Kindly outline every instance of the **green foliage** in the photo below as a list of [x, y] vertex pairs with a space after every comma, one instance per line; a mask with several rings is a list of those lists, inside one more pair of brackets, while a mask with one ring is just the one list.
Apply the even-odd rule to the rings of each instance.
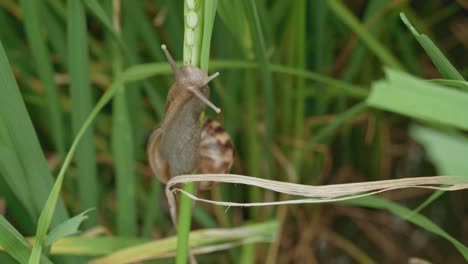
[[419, 34], [407, 18], [404, 13], [401, 13], [400, 16], [402, 20], [420, 44], [424, 49], [435, 65], [440, 73], [447, 79], [462, 80], [463, 82], [464, 78], [462, 76], [448, 60], [432, 41], [429, 37], [423, 34]]
[[387, 68], [386, 72], [387, 76], [387, 81], [376, 82], [373, 86], [370, 94], [366, 101], [369, 106], [394, 112], [429, 122], [433, 122], [458, 128], [468, 130], [468, 116], [463, 112], [468, 102], [468, 93], [439, 85], [410, 76]]
[[64, 222], [53, 228], [47, 236], [44, 242], [44, 246], [48, 247], [58, 240], [64, 237], [74, 235], [78, 233], [79, 231], [79, 227], [82, 223], [82, 222], [88, 218], [88, 213], [94, 209], [89, 209], [69, 219]]
[[[32, 247], [24, 238], [4, 217], [0, 215], [0, 244], [8, 254], [14, 258], [20, 263], [27, 263]], [[41, 263], [53, 263], [45, 257], [41, 255]]]
[[371, 208], [384, 209], [388, 210], [394, 214], [399, 216], [404, 219], [427, 230], [444, 238], [455, 246], [463, 255], [468, 260], [468, 248], [461, 243], [442, 229], [436, 225], [426, 217], [420, 214], [414, 212], [409, 209], [390, 201], [377, 197], [365, 197], [343, 202], [343, 203], [348, 205], [368, 207]]
[[[318, 241], [331, 232], [343, 240], [326, 240], [334, 246], [347, 245], [331, 255], [334, 261], [360, 256], [365, 260], [380, 259], [383, 253], [369, 235], [356, 231], [351, 220], [342, 230], [343, 217], [363, 212], [358, 206], [387, 211], [413, 224], [409, 228], [433, 233], [448, 241], [432, 239], [416, 253], [438, 263], [437, 254], [452, 254], [455, 262], [468, 258], [467, 248], [461, 243], [463, 199], [440, 199], [442, 192], [436, 192], [425, 200], [408, 190], [404, 202], [421, 205], [413, 210], [384, 198], [370, 197], [345, 202], [349, 215], [332, 207], [293, 206], [282, 208], [228, 208], [196, 205], [193, 211], [191, 201], [183, 195], [180, 205], [179, 242], [183, 245], [176, 249], [175, 229], [169, 220], [162, 184], [151, 178], [145, 156], [146, 136], [160, 123], [165, 111], [165, 99], [173, 77], [159, 46], [166, 44], [175, 58], [192, 63], [210, 73], [218, 69], [221, 74], [211, 85], [211, 100], [224, 111], [215, 118], [221, 121], [236, 143], [235, 173], [284, 181], [317, 184], [373, 180], [435, 174], [466, 177], [467, 129], [468, 84], [464, 79], [467, 60], [461, 57], [457, 27], [463, 10], [456, 2], [446, 6], [431, 0], [419, 11], [420, 2], [372, 0], [358, 4], [342, 1], [196, 1], [199, 13], [198, 42], [190, 52], [184, 45], [184, 1], [99, 1], [93, 0], [41, 1], [0, 1], [0, 203], [0, 213], [5, 209], [5, 216], [0, 215], [0, 247], [19, 263], [70, 263], [74, 258], [55, 259], [49, 255], [93, 256], [111, 261], [137, 259], [157, 251], [162, 255], [185, 251], [188, 246], [215, 248], [267, 241], [278, 234], [279, 242], [261, 246], [265, 255], [257, 255], [256, 244], [199, 258], [209, 261], [225, 258], [226, 262], [250, 261], [271, 259], [287, 262], [282, 250], [301, 252], [304, 241]], [[197, 191], [189, 185], [192, 193], [217, 200], [245, 202], [285, 199], [254, 188], [223, 185], [210, 194]], [[78, 235], [80, 224], [85, 229], [102, 226], [119, 236], [103, 237], [83, 237]], [[120, 18], [111, 12], [111, 5], [122, 2]], [[444, 217], [426, 213], [425, 208], [440, 212]], [[83, 210], [96, 207], [96, 214], [87, 215]], [[288, 244], [282, 239], [285, 233], [295, 242]], [[35, 235], [34, 246], [24, 237]], [[402, 242], [397, 238], [388, 238], [389, 243]], [[411, 248], [410, 238], [401, 248]], [[226, 240], [223, 231], [234, 235]], [[410, 22], [426, 34], [419, 34]], [[220, 229], [195, 231], [207, 227]], [[58, 171], [54, 185], [52, 174]], [[69, 219], [67, 210], [76, 216]]]

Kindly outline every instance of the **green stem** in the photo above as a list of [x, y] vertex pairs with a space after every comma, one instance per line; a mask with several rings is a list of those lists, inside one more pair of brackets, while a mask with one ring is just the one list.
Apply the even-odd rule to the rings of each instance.
[[[188, 197], [182, 194], [181, 198], [181, 202], [179, 212], [178, 232], [177, 247], [176, 264], [183, 264], [187, 263], [187, 260], [189, 248], [189, 237], [191, 225], [192, 204], [192, 200]], [[195, 183], [189, 183], [184, 186], [183, 190], [189, 193], [194, 193], [195, 189]]]
[[[217, 5], [217, 1], [187, 0], [184, 5], [184, 41], [183, 56], [185, 65], [189, 64], [193, 66], [201, 67], [205, 72], [208, 68], [209, 56], [209, 50], [211, 39], [211, 34]], [[182, 195], [180, 207], [179, 211], [177, 248], [176, 263], [179, 264], [187, 263], [188, 249], [191, 221], [192, 201], [189, 197]], [[184, 186], [184, 190], [189, 193], [193, 193], [195, 189], [195, 183], [189, 183]]]

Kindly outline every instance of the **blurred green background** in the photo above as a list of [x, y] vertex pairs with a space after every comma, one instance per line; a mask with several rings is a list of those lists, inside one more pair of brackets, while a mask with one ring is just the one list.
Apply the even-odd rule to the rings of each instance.
[[[223, 110], [219, 115], [208, 109], [206, 115], [220, 121], [233, 139], [237, 150], [233, 173], [282, 181], [316, 185], [436, 175], [467, 176], [468, 84], [464, 79], [468, 74], [468, 3], [464, 1], [421, 0], [317, 1], [218, 0], [212, 32], [209, 73], [220, 71], [220, 76], [211, 83], [211, 100]], [[121, 1], [120, 17], [114, 13], [116, 1], [74, 0], [0, 0], [0, 154], [0, 215], [4, 215], [0, 237], [13, 227], [24, 237], [35, 236], [39, 217], [72, 142], [100, 98], [110, 99], [84, 133], [66, 173], [51, 227], [90, 208], [95, 208], [80, 228], [90, 240], [70, 240], [62, 253], [51, 250], [52, 260], [58, 263], [79, 263], [132, 246], [175, 235], [162, 185], [150, 172], [145, 153], [148, 136], [163, 118], [166, 95], [173, 80], [160, 46], [165, 43], [176, 61], [183, 61], [184, 1], [161, 0]], [[231, 242], [245, 245], [196, 257], [202, 263], [404, 263], [415, 257], [433, 262], [462, 263], [468, 256], [468, 237], [467, 192], [436, 193], [423, 189], [390, 191], [380, 196], [343, 204], [303, 205], [250, 208], [226, 208], [197, 203], [193, 213], [192, 229], [248, 227], [252, 224], [271, 223], [262, 233], [254, 228], [250, 237], [260, 236], [262, 243], [250, 244], [243, 238], [233, 238]], [[272, 201], [289, 198], [252, 187], [220, 185], [211, 191], [198, 194], [208, 198], [238, 202]], [[403, 12], [419, 34], [406, 26], [399, 15]], [[15, 263], [5, 252], [0, 252], [0, 263]], [[201, 242], [197, 246], [222, 244], [219, 233], [212, 242]], [[170, 258], [155, 263], [173, 263]], [[92, 240], [109, 236], [111, 240]]]

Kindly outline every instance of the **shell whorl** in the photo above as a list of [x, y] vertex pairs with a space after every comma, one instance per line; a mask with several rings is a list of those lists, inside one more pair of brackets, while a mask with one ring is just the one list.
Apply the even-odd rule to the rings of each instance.
[[[227, 132], [221, 125], [219, 122], [208, 118], [204, 123], [202, 128], [200, 145], [199, 148], [199, 164], [197, 172], [203, 174], [221, 174], [228, 173], [233, 165], [235, 152], [233, 143], [231, 138]], [[212, 182], [200, 182], [200, 189], [208, 189], [210, 188], [215, 184]]]

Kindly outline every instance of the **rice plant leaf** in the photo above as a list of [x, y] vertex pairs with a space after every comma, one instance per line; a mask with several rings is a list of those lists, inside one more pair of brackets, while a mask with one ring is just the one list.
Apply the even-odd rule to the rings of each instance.
[[343, 3], [339, 0], [331, 0], [327, 2], [332, 11], [334, 12], [337, 18], [341, 20], [357, 34], [368, 47], [385, 65], [398, 69], [403, 70], [404, 68], [400, 63], [387, 48], [380, 43], [374, 36], [369, 33], [358, 20]]
[[[254, 224], [233, 228], [228, 228], [224, 229], [220, 228], [191, 231], [189, 240], [190, 248], [194, 249], [198, 247], [202, 247], [208, 245], [220, 244], [232, 242], [241, 242], [249, 238], [251, 239], [255, 237], [264, 241], [268, 241], [277, 236], [277, 221], [270, 221], [264, 223]], [[169, 253], [172, 253], [177, 250], [177, 237], [174, 236], [169, 237], [137, 245], [112, 252], [108, 255], [92, 260], [89, 264], [131, 263], [144, 259], [148, 259]]]
[[[424, 146], [429, 158], [437, 168], [439, 174], [450, 176], [467, 176], [468, 168], [465, 157], [468, 152], [468, 143], [467, 139], [459, 135], [446, 133], [433, 129], [415, 125], [410, 128], [410, 136]], [[439, 190], [435, 192], [413, 211], [418, 212], [425, 208], [443, 194], [444, 192]]]
[[131, 125], [125, 96], [126, 94], [124, 90], [119, 90], [115, 97], [113, 104], [114, 113], [113, 115], [112, 152], [115, 162], [116, 186], [117, 210], [116, 219], [117, 231], [119, 235], [128, 236], [135, 236], [137, 233], [137, 214], [136, 209], [137, 205], [136, 198], [136, 181], [137, 177], [134, 164], [135, 159]]
[[461, 75], [444, 55], [431, 40], [429, 37], [424, 34], [420, 34], [411, 24], [411, 23], [407, 18], [404, 13], [400, 13], [400, 17], [406, 26], [411, 32], [419, 43], [423, 48], [431, 59], [434, 64], [443, 77], [447, 79], [460, 80], [464, 80], [463, 76]]
[[462, 136], [449, 134], [433, 129], [415, 125], [411, 127], [410, 132], [411, 137], [423, 145], [430, 159], [436, 167], [440, 175], [455, 176], [468, 176], [468, 164], [466, 161], [466, 155], [468, 152], [468, 140]]
[[73, 235], [78, 233], [79, 231], [79, 227], [82, 223], [82, 222], [88, 218], [88, 213], [95, 209], [89, 209], [69, 219], [52, 229], [48, 235], [47, 236], [44, 242], [44, 246], [47, 247], [51, 245], [57, 241], [58, 240], [64, 237]]
[[[21, 186], [22, 190], [19, 192], [28, 193], [33, 204], [35, 211], [33, 215], [38, 215], [44, 205], [52, 186], [52, 176], [49, 171], [34, 128], [23, 101], [17, 84], [14, 76], [10, 68], [8, 59], [4, 51], [2, 43], [0, 41], [0, 115], [2, 119], [3, 125], [8, 134], [9, 140], [14, 149], [15, 154], [18, 158], [27, 181], [26, 185]], [[67, 213], [62, 200], [58, 200], [57, 215], [53, 220], [55, 224], [67, 219]], [[33, 223], [37, 220], [33, 218]]]
[[47, 102], [49, 123], [51, 127], [52, 139], [61, 157], [65, 156], [65, 132], [60, 105], [58, 88], [54, 80], [54, 75], [53, 66], [50, 59], [50, 55], [46, 45], [46, 43], [41, 34], [41, 25], [39, 17], [39, 11], [44, 2], [32, 0], [20, 0], [21, 6], [24, 13], [24, 22], [27, 38], [32, 52], [32, 56], [35, 63], [36, 70], [38, 74], [44, 89]]
[[[88, 75], [89, 69], [86, 18], [84, 8], [81, 0], [67, 0], [68, 17], [67, 26], [67, 35], [68, 57], [69, 61], [68, 66], [70, 78], [70, 92], [72, 104], [71, 119], [72, 117], [72, 132], [75, 136], [92, 108], [93, 102], [92, 89]], [[98, 203], [98, 195], [97, 168], [93, 128], [92, 124], [89, 129], [85, 132], [82, 142], [78, 148], [76, 156], [77, 176], [79, 202], [81, 210], [87, 208], [96, 207]], [[97, 224], [97, 220], [93, 215], [86, 225], [89, 227]]]
[[468, 93], [445, 87], [431, 82], [416, 78], [410, 75], [389, 69], [386, 70], [387, 80], [374, 83], [370, 94], [366, 101], [368, 105], [380, 109], [394, 112], [414, 118], [446, 125], [468, 130], [468, 115], [466, 115], [466, 107], [468, 104]]
[[83, 0], [83, 1], [88, 8], [104, 26], [111, 34], [115, 39], [126, 56], [127, 49], [125, 44], [119, 34], [115, 31], [111, 21], [102, 7], [98, 1], [92, 0]]
[[431, 82], [442, 85], [455, 88], [468, 92], [468, 82], [466, 81], [455, 80], [439, 79], [432, 79]]
[[393, 202], [379, 197], [373, 196], [366, 197], [340, 202], [340, 204], [355, 206], [359, 206], [372, 208], [379, 209], [385, 209], [398, 216], [426, 230], [442, 237], [448, 241], [457, 248], [457, 249], [463, 256], [468, 261], [468, 248], [445, 231], [435, 224], [428, 218], [405, 207]]
[[209, 1], [205, 2], [204, 9], [203, 31], [201, 51], [200, 52], [200, 68], [206, 71], [208, 70], [209, 58], [210, 49], [213, 29], [216, 13], [218, 2], [218, 0]]
[[[253, 42], [253, 47], [255, 50], [255, 55], [258, 62], [261, 79], [261, 83], [264, 106], [264, 113], [271, 113], [265, 115], [265, 130], [263, 154], [267, 162], [267, 172], [273, 169], [273, 160], [269, 146], [272, 146], [273, 139], [273, 135], [275, 131], [275, 122], [273, 113], [275, 113], [275, 96], [273, 86], [272, 72], [268, 57], [267, 56], [267, 46], [264, 35], [264, 31], [261, 24], [261, 19], [260, 19], [256, 1], [252, 0], [243, 1], [245, 14], [248, 20], [248, 24]], [[267, 175], [272, 175], [271, 173], [267, 173]]]
[[242, 9], [243, 7], [241, 1], [220, 1], [218, 5], [217, 11], [219, 16], [225, 25], [233, 35], [236, 40], [240, 43], [244, 41], [245, 26], [244, 28], [245, 20], [245, 14]]
[[[30, 254], [31, 250], [31, 246], [19, 232], [0, 214], [0, 245], [8, 254], [14, 258], [20, 263], [26, 263]], [[48, 264], [52, 262], [45, 257], [41, 255], [41, 263], [45, 263]]]
[[[17, 157], [13, 150], [12, 150], [3, 143], [3, 140], [0, 136], [0, 173], [10, 189], [14, 193], [16, 197], [26, 209], [32, 218], [37, 218], [37, 214], [30, 199], [29, 192], [23, 187], [28, 185], [22, 168], [20, 162]], [[1, 123], [1, 116], [0, 121]]]

